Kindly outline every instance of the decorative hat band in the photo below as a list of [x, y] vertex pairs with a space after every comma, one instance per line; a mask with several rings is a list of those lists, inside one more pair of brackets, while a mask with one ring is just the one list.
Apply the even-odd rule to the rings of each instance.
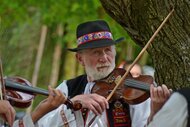
[[113, 38], [111, 33], [107, 31], [102, 31], [100, 32], [96, 32], [84, 35], [78, 38], [77, 41], [78, 45], [92, 41], [102, 39], [108, 39], [112, 40]]

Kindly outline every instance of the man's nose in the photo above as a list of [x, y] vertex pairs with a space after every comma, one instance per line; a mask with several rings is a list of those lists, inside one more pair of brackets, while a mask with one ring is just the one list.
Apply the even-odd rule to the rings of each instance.
[[102, 62], [106, 62], [107, 60], [107, 54], [103, 52], [101, 56], [100, 57], [99, 61]]

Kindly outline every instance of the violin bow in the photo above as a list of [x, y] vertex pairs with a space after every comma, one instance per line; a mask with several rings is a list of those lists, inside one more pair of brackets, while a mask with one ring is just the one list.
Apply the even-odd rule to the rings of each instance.
[[0, 58], [0, 99], [2, 100], [6, 99], [6, 95], [4, 94], [6, 94], [5, 89], [5, 83], [3, 77], [3, 73], [2, 62]]
[[[153, 42], [154, 39], [164, 25], [167, 21], [174, 11], [174, 7], [163, 21], [161, 24], [154, 33], [147, 43], [141, 51], [133, 62], [129, 67], [125, 73], [121, 78], [116, 84], [116, 85], [112, 91], [111, 92], [106, 99], [108, 101], [109, 101], [117, 89], [120, 85], [126, 78], [130, 71], [133, 67], [138, 61], [149, 46], [150, 46], [151, 42]], [[90, 121], [88, 124], [88, 127], [90, 127], [94, 121], [95, 122], [97, 120], [96, 118], [97, 116], [95, 115]]]

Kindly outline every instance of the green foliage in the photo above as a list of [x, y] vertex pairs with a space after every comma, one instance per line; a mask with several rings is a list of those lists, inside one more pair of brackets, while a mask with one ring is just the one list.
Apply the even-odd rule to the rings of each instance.
[[[48, 37], [46, 43], [50, 44], [51, 49], [47, 47], [49, 52], [45, 54], [53, 54], [50, 52], [54, 46], [53, 42], [54, 43], [59, 42], [56, 40], [61, 40], [63, 48], [67, 48], [68, 43], [70, 43], [69, 46], [74, 47], [76, 46], [76, 37], [75, 33], [77, 25], [82, 22], [90, 20], [103, 19], [107, 21], [110, 26], [115, 39], [121, 37], [125, 37], [126, 39], [125, 43], [130, 43], [134, 45], [132, 41], [122, 27], [106, 14], [99, 1], [97, 0], [52, 0], [25, 0], [27, 1], [21, 0], [2, 0], [0, 3], [0, 24], [4, 29], [5, 31], [0, 33], [3, 37], [0, 38], [0, 44], [5, 48], [0, 48], [5, 53], [7, 49], [11, 49], [13, 52], [7, 53], [2, 56], [10, 56], [14, 52], [18, 52], [17, 53], [18, 58], [13, 59], [5, 63], [9, 63], [9, 65], [5, 65], [7, 69], [5, 70], [9, 73], [14, 72], [14, 74], [20, 73], [20, 71], [16, 70], [17, 66], [15, 66], [15, 69], [11, 69], [12, 64], [19, 63], [24, 60], [29, 61], [34, 61], [36, 53], [35, 52], [37, 49], [38, 45], [32, 45], [38, 43], [40, 34], [40, 28], [42, 24], [48, 25]], [[65, 32], [63, 37], [59, 37], [55, 32], [58, 24], [62, 24], [64, 28], [63, 28]], [[122, 45], [117, 47], [119, 55], [122, 51], [127, 49]], [[28, 77], [32, 75], [30, 72], [33, 68], [30, 69], [23, 73]], [[30, 51], [30, 55], [21, 57], [23, 53], [22, 51], [26, 52]], [[26, 66], [25, 63], [24, 63], [20, 65]], [[122, 55], [123, 59], [126, 57]], [[28, 50], [27, 47], [31, 47]], [[3, 38], [5, 39], [3, 42]], [[30, 58], [29, 60], [26, 58]]]
[[[102, 19], [106, 20], [110, 26], [115, 39], [121, 37], [125, 37], [126, 39], [123, 43], [130, 43], [134, 45], [133, 41], [129, 37], [123, 28], [110, 17], [106, 14], [103, 8], [98, 0], [0, 0], [0, 56], [3, 60], [4, 71], [6, 75], [19, 75], [31, 81], [36, 56], [39, 42], [40, 38], [41, 26], [46, 25], [48, 26], [48, 30], [45, 47], [39, 74], [38, 81], [38, 87], [42, 87], [47, 88], [50, 76], [52, 64], [52, 59], [56, 43], [60, 40], [59, 43], [61, 42], [64, 50], [66, 49], [68, 45], [74, 47], [76, 46], [76, 28], [79, 23], [91, 20]], [[125, 54], [119, 55], [126, 49], [125, 45], [118, 45], [118, 56], [122, 59], [126, 58]], [[64, 32], [63, 37], [59, 37], [56, 32], [57, 26], [62, 23]], [[36, 99], [34, 103], [36, 106], [43, 97], [37, 97], [37, 101]], [[65, 55], [65, 52], [62, 54]]]
[[[49, 26], [51, 28], [56, 27], [56, 25], [60, 23], [67, 24], [68, 24], [67, 31], [68, 35], [64, 38], [63, 42], [69, 42], [67, 41], [74, 42], [75, 42], [75, 30], [77, 25], [81, 22], [103, 18], [108, 20], [108, 22], [112, 21], [112, 20], [103, 10], [99, 1], [97, 0], [55, 0], [39, 0], [41, 1], [35, 0], [25, 0], [27, 1], [19, 0], [16, 1], [12, 0], [2, 0], [0, 3], [0, 15], [1, 19], [5, 26], [12, 26], [16, 24], [23, 24], [27, 22], [30, 24], [33, 24], [33, 18], [38, 15], [39, 18], [38, 18], [41, 22], [41, 24], [45, 24]], [[114, 34], [116, 34], [116, 37], [123, 32], [120, 31], [121, 28], [114, 27], [113, 30]], [[114, 26], [118, 23], [112, 22], [113, 26]], [[72, 44], [75, 45], [74, 43]]]

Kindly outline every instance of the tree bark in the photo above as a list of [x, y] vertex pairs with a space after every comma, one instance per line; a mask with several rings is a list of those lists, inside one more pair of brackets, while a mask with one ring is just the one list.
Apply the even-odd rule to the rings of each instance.
[[147, 49], [148, 52], [152, 58], [153, 64], [155, 68], [155, 79], [158, 84], [165, 84], [169, 87], [175, 89], [183, 87], [187, 87], [190, 86], [190, 49], [189, 51], [190, 45], [190, 12], [190, 1], [188, 0], [143, 0], [100, 0], [103, 6], [107, 13], [121, 25], [127, 32], [130, 36], [139, 46], [143, 47], [147, 43], [149, 39], [173, 7], [174, 8], [174, 12], [167, 23], [165, 25], [154, 40], [152, 45]]

